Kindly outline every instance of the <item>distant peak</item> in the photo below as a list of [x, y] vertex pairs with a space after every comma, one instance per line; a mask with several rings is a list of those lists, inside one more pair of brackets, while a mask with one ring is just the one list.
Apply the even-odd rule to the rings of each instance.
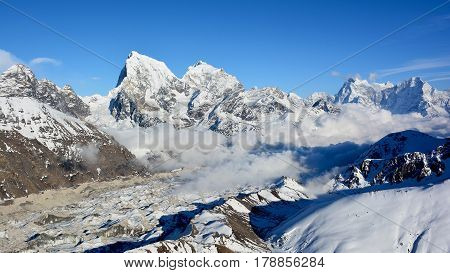
[[192, 66], [195, 67], [203, 65], [209, 65], [207, 63], [201, 60], [197, 61], [199, 62], [195, 62], [197, 63]]
[[131, 51], [131, 52], [125, 62], [125, 65], [121, 71], [118, 80], [116, 87], [122, 84], [123, 81], [128, 78], [132, 81], [142, 81], [143, 79], [153, 87], [153, 88], [158, 89], [162, 86], [177, 78], [170, 70], [165, 63], [147, 56], [139, 53], [136, 51]]
[[413, 76], [415, 77], [411, 77], [408, 81], [409, 82], [415, 82], [413, 83], [423, 82], [421, 78], [417, 76]]
[[200, 74], [207, 73], [213, 73], [219, 71], [223, 71], [223, 69], [220, 69], [213, 66], [201, 60], [200, 60], [195, 63], [195, 64], [188, 67], [188, 69], [187, 74], [194, 73], [202, 73]]
[[16, 74], [20, 74], [29, 76], [31, 78], [35, 78], [34, 74], [31, 69], [26, 66], [23, 64], [16, 64], [12, 66], [4, 72], [2, 73], [5, 74], [10, 74], [8, 75]]
[[352, 83], [354, 83], [356, 81], [353, 77], [349, 77], [347, 80], [347, 82]]
[[140, 56], [141, 54], [136, 51], [131, 51], [128, 55], [127, 59], [128, 58], [129, 59], [136, 56]]
[[419, 87], [423, 85], [425, 83], [420, 77], [414, 76], [416, 77], [412, 77], [404, 82], [403, 81], [403, 86], [406, 86], [404, 85], [411, 87], [419, 86]]
[[215, 67], [209, 64], [202, 60], [200, 60], [195, 63], [195, 64], [188, 67], [188, 70], [194, 69], [197, 70], [215, 70], [219, 69], [220, 71], [221, 69]]

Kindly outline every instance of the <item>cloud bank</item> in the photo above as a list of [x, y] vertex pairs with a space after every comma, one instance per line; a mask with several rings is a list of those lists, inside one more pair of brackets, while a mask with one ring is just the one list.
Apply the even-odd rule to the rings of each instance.
[[313, 192], [326, 191], [326, 184], [341, 168], [350, 164], [373, 143], [390, 133], [412, 129], [440, 137], [446, 137], [450, 134], [449, 118], [445, 117], [429, 119], [416, 114], [394, 115], [384, 110], [372, 111], [356, 104], [347, 104], [342, 106], [342, 112], [338, 115], [325, 115], [316, 119], [312, 118], [303, 120], [300, 132], [302, 135], [299, 141], [291, 139], [277, 138], [277, 134], [285, 134], [286, 126], [274, 126], [269, 137], [258, 138], [258, 133], [252, 132], [229, 138], [205, 129], [189, 129], [177, 130], [168, 125], [162, 125], [152, 128], [143, 129], [113, 130], [109, 132], [122, 144], [131, 150], [141, 162], [146, 163], [151, 171], [167, 171], [182, 168], [177, 179], [181, 184], [179, 189], [194, 192], [221, 192], [249, 186], [256, 187], [264, 186], [276, 181], [282, 176], [291, 176], [308, 185]]

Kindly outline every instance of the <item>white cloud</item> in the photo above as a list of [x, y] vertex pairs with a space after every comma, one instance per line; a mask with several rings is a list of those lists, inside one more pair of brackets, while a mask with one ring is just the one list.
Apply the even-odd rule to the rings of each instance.
[[101, 78], [96, 76], [94, 76], [90, 78], [92, 79], [90, 80], [100, 80]]
[[450, 67], [450, 57], [445, 57], [443, 58], [420, 59], [416, 59], [402, 66], [397, 67], [393, 68], [383, 69], [379, 70], [377, 73], [380, 78], [384, 77], [398, 74], [406, 72], [418, 71], [423, 70], [438, 68], [446, 67]]
[[52, 58], [44, 57], [38, 57], [33, 59], [29, 62], [30, 66], [42, 64], [51, 64], [57, 66], [58, 66], [62, 63], [60, 61]]
[[194, 129], [175, 130], [170, 125], [163, 125], [152, 128], [142, 129], [116, 130], [109, 131], [118, 141], [132, 151], [141, 162], [145, 162], [151, 170], [168, 171], [179, 168], [183, 168], [178, 177], [182, 183], [181, 190], [200, 192], [225, 191], [248, 186], [263, 186], [276, 180], [283, 176], [291, 176], [309, 184], [321, 184], [313, 191], [319, 191], [329, 178], [337, 172], [336, 167], [345, 166], [353, 161], [367, 148], [367, 144], [377, 141], [389, 133], [412, 129], [438, 136], [446, 136], [450, 133], [448, 117], [428, 119], [416, 114], [396, 115], [384, 110], [374, 111], [355, 104], [342, 105], [342, 112], [338, 115], [325, 115], [317, 119], [306, 119], [302, 122], [301, 131], [303, 140], [293, 140], [289, 138], [277, 138], [276, 135], [282, 133], [288, 135], [286, 126], [274, 126], [271, 137], [257, 139], [266, 145], [260, 147], [255, 139], [259, 136], [253, 131], [246, 136], [228, 138], [208, 130]]
[[329, 115], [323, 116], [319, 119], [305, 120], [302, 124], [303, 132], [309, 146], [325, 146], [349, 141], [358, 144], [375, 142], [390, 133], [411, 129], [437, 136], [445, 137], [450, 134], [449, 122], [449, 117], [436, 117], [432, 119], [426, 118], [417, 113], [405, 114], [394, 114], [385, 110], [371, 110], [357, 104], [346, 104], [342, 106], [342, 111], [338, 116]]
[[[23, 64], [27, 64], [27, 62], [25, 62], [20, 59], [10, 52], [0, 49], [0, 72], [4, 71], [13, 65], [16, 64], [22, 63]], [[56, 66], [57, 66], [61, 65], [61, 61], [52, 58], [46, 57], [37, 57], [39, 58], [35, 58], [28, 62], [29, 67], [30, 66], [34, 66], [42, 64], [50, 64]]]
[[10, 67], [15, 64], [22, 63], [22, 61], [11, 53], [7, 51], [0, 49], [0, 72], [2, 72], [9, 68]]
[[331, 76], [341, 78], [341, 79], [346, 80], [350, 78], [358, 79], [362, 79], [360, 73], [353, 74], [347, 73], [349, 74], [344, 74], [338, 71], [332, 71], [330, 74]]
[[340, 77], [341, 75], [341, 73], [337, 71], [331, 71], [330, 75], [331, 73], [331, 76], [336, 77]]
[[427, 80], [428, 82], [441, 81], [450, 80], [450, 76], [446, 76], [448, 77], [442, 77], [434, 78]]

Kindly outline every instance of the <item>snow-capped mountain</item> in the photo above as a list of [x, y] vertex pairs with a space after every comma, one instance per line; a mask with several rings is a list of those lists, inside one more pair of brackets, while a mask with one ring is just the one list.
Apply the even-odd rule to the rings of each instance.
[[78, 97], [70, 86], [66, 85], [62, 88], [60, 88], [50, 81], [45, 79], [41, 80], [37, 80], [33, 72], [27, 67], [23, 65], [14, 65], [0, 75], [0, 97], [30, 97], [35, 99], [38, 101], [49, 105], [55, 109], [78, 118], [83, 118], [90, 114], [89, 107]]
[[22, 65], [17, 65], [12, 67], [0, 76], [0, 157], [2, 173], [0, 179], [0, 199], [9, 199], [25, 195], [47, 189], [67, 186], [93, 179], [101, 180], [113, 178], [119, 175], [130, 174], [134, 172], [133, 161], [134, 156], [107, 134], [98, 130], [94, 126], [79, 119], [88, 114], [89, 110], [87, 105], [83, 103], [70, 87], [59, 88], [49, 80], [36, 80], [31, 70]]
[[243, 85], [233, 76], [229, 75], [222, 69], [216, 68], [202, 61], [200, 61], [194, 65], [189, 67], [187, 72], [181, 79], [186, 85], [190, 89], [189, 94], [192, 94], [188, 106], [188, 116], [197, 121], [207, 120], [209, 115], [216, 105], [228, 98], [244, 91]]
[[306, 117], [318, 117], [324, 114], [338, 114], [342, 104], [356, 103], [374, 110], [384, 109], [396, 114], [418, 113], [425, 117], [448, 116], [450, 109], [450, 97], [447, 91], [438, 91], [419, 78], [412, 78], [397, 85], [390, 83], [374, 83], [359, 79], [348, 79], [335, 96], [324, 93], [315, 93], [304, 100], [293, 93], [288, 94], [279, 89], [270, 87], [245, 90], [242, 84], [233, 76], [220, 69], [201, 61], [191, 66], [182, 78], [178, 78], [161, 62], [133, 51], [129, 56], [119, 78], [117, 87], [112, 90], [108, 96], [111, 100], [109, 106], [110, 112], [119, 123], [130, 122], [130, 127], [134, 124], [144, 127], [149, 127], [162, 123], [171, 124], [177, 128], [200, 126], [230, 136], [243, 131], [260, 130], [267, 123], [296, 124]]
[[335, 103], [358, 103], [364, 106], [373, 107], [379, 107], [380, 103], [383, 98], [382, 90], [393, 87], [393, 84], [389, 82], [384, 84], [370, 83], [366, 80], [362, 80], [357, 78], [349, 78], [343, 85], [335, 96]]
[[[448, 92], [438, 91], [417, 77], [399, 84], [379, 84], [357, 79], [348, 80], [335, 97], [325, 93], [316, 93], [305, 99], [272, 87], [246, 90], [236, 77], [201, 61], [189, 67], [184, 77], [177, 78], [165, 64], [133, 51], [126, 61], [115, 88], [106, 96], [94, 95], [80, 99], [69, 85], [61, 88], [47, 80], [37, 80], [31, 70], [22, 65], [13, 66], [0, 76], [0, 201], [14, 206], [13, 213], [0, 219], [0, 249], [9, 251], [132, 252], [194, 252], [341, 251], [448, 251], [450, 242], [444, 232], [449, 224], [448, 197], [450, 141], [414, 131], [405, 131], [388, 135], [374, 143], [343, 145], [329, 156], [330, 147], [308, 147], [307, 151], [294, 145], [274, 145], [274, 151], [234, 151], [232, 145], [233, 138], [220, 138], [226, 142], [220, 151], [232, 151], [228, 154], [215, 151], [203, 155], [204, 161], [195, 150], [175, 164], [158, 169], [165, 159], [177, 160], [178, 151], [155, 151], [144, 164], [127, 149], [106, 133], [114, 131], [123, 143], [129, 141], [126, 129], [153, 126], [166, 123], [180, 129], [192, 127], [231, 136], [243, 131], [260, 131], [267, 125], [280, 127], [297, 126], [305, 118], [313, 118], [313, 130], [328, 118], [337, 124], [327, 132], [332, 139], [335, 126], [348, 127], [338, 120], [348, 108], [347, 103], [356, 103], [372, 110], [384, 109], [396, 114], [419, 113], [427, 123], [439, 120], [436, 127], [443, 135], [442, 122], [449, 113]], [[205, 182], [219, 178], [238, 180], [223, 191], [188, 192], [190, 183], [200, 177]], [[413, 231], [401, 232], [375, 219], [378, 214], [367, 207], [354, 205], [355, 201], [373, 206], [394, 220], [414, 227]], [[284, 154], [280, 161], [298, 169], [290, 174], [272, 175], [273, 163], [266, 163], [273, 153]], [[266, 164], [270, 178], [254, 185], [249, 182], [261, 180], [261, 167], [254, 163], [255, 158]], [[330, 176], [349, 162], [354, 162], [332, 180]], [[250, 168], [258, 174], [239, 184]], [[222, 168], [228, 157], [238, 157], [226, 168]], [[303, 173], [315, 176], [303, 183]], [[388, 233], [388, 239], [380, 243], [378, 239]], [[440, 241], [437, 249], [429, 240]], [[359, 112], [351, 113], [350, 124]], [[108, 180], [111, 184], [99, 184], [99, 180]], [[317, 180], [326, 184], [310, 185]], [[233, 174], [236, 167], [241, 175]], [[380, 112], [390, 118], [387, 111]]]
[[266, 88], [245, 90], [242, 84], [233, 76], [220, 69], [201, 61], [190, 67], [184, 76], [179, 80], [163, 63], [133, 51], [129, 56], [119, 78], [117, 87], [112, 90], [108, 97], [112, 98], [110, 104], [110, 111], [117, 121], [131, 120], [136, 124], [143, 127], [150, 127], [160, 123], [169, 123], [178, 128], [190, 127], [199, 125], [229, 136], [241, 131], [259, 130], [266, 121], [297, 122], [307, 114], [317, 115], [326, 112], [334, 113], [338, 112], [337, 107], [333, 105], [329, 97], [323, 96], [318, 96], [316, 101], [311, 102], [312, 96], [308, 102], [300, 98], [294, 93], [288, 94], [276, 88]]
[[185, 127], [192, 123], [187, 115], [187, 106], [190, 99], [190, 95], [184, 83], [171, 72], [164, 63], [138, 53], [133, 51], [129, 55], [123, 68], [118, 80], [117, 87], [110, 92], [110, 96], [116, 96], [111, 100], [109, 108], [113, 116], [118, 120], [130, 119], [142, 127], [150, 127], [162, 123], [168, 122], [178, 127]]
[[357, 188], [386, 183], [398, 183], [410, 180], [418, 181], [427, 180], [444, 180], [450, 178], [450, 172], [448, 171], [450, 152], [450, 139], [440, 139], [415, 131], [405, 131], [388, 135], [372, 145], [342, 174], [338, 175], [335, 179], [338, 186], [343, 185], [349, 188]]
[[447, 116], [450, 111], [450, 96], [448, 91], [439, 91], [434, 88], [428, 83], [417, 77], [414, 77], [395, 86], [390, 82], [382, 84], [378, 83], [370, 83], [366, 80], [354, 79], [351, 78], [346, 81], [335, 97], [335, 103], [341, 104], [346, 103], [356, 103], [376, 109], [384, 109], [396, 114], [420, 113], [423, 116]]

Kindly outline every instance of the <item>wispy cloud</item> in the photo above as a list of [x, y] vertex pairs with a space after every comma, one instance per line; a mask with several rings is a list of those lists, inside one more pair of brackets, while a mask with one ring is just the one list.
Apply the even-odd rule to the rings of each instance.
[[450, 67], [450, 57], [445, 57], [443, 58], [418, 59], [417, 59], [410, 62], [402, 66], [396, 67], [394, 68], [382, 69], [376, 72], [379, 78], [383, 78], [384, 77], [398, 74], [408, 72], [418, 71], [437, 68]]
[[344, 74], [338, 71], [331, 71], [330, 75], [333, 77], [337, 77], [342, 79], [345, 80], [346, 80], [350, 78], [362, 79], [361, 75], [359, 73], [353, 74]]
[[91, 76], [91, 80], [100, 80], [101, 78], [97, 76], [93, 76], [92, 78]]
[[2, 72], [10, 67], [15, 64], [22, 63], [22, 61], [17, 57], [11, 53], [7, 51], [0, 49], [0, 72]]
[[330, 75], [334, 77], [340, 77], [341, 75], [341, 73], [337, 71], [331, 71]]
[[45, 64], [51, 64], [57, 66], [61, 65], [61, 62], [58, 60], [52, 58], [46, 57], [40, 57], [32, 59], [29, 63], [32, 67], [34, 65]]
[[62, 62], [56, 59], [47, 57], [39, 57], [35, 58], [28, 62], [22, 60], [10, 52], [2, 49], [0, 49], [0, 72], [4, 71], [13, 65], [18, 64], [25, 64], [31, 66], [35, 66], [43, 64], [52, 64], [50, 65], [58, 66], [62, 64]]
[[450, 80], [450, 76], [446, 76], [448, 77], [441, 77], [429, 79], [426, 81], [430, 82], [441, 81]]

